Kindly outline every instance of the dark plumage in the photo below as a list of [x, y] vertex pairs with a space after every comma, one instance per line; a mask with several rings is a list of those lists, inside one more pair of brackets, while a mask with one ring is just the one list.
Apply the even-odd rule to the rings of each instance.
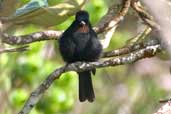
[[[102, 47], [98, 39], [97, 40], [97, 35], [92, 28], [92, 27], [89, 21], [89, 14], [85, 11], [80, 11], [76, 13], [76, 15], [75, 19], [68, 29], [65, 31], [59, 41], [59, 49], [63, 59], [64, 59], [65, 62], [70, 63], [76, 62], [79, 61], [90, 62], [98, 60], [100, 56], [102, 51]], [[86, 98], [89, 102], [93, 102], [95, 98], [92, 82], [91, 75], [91, 71], [94, 75], [95, 73], [95, 69], [91, 70], [89, 70], [81, 72], [78, 72], [79, 78], [79, 100], [82, 102], [86, 100]]]

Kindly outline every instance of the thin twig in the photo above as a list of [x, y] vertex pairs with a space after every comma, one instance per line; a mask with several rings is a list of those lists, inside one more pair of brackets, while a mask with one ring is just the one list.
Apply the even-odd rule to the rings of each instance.
[[162, 99], [158, 102], [162, 103], [166, 103], [170, 101], [171, 101], [171, 99]]
[[132, 38], [131, 37], [128, 41], [127, 39], [126, 45], [129, 46], [137, 44], [141, 42], [151, 33], [152, 29], [148, 26], [146, 27], [145, 27], [144, 31], [141, 32]]
[[105, 31], [109, 30], [114, 27], [117, 26], [120, 21], [124, 19], [124, 17], [127, 13], [130, 7], [131, 1], [132, 0], [123, 0], [122, 6], [121, 10], [117, 13], [116, 14], [115, 9], [116, 5], [114, 4], [110, 7], [107, 13], [102, 19], [99, 23], [100, 23], [97, 28], [95, 28], [96, 33], [101, 33]]
[[107, 13], [101, 20], [99, 23], [101, 23], [98, 26], [98, 28], [95, 28], [95, 30], [97, 33], [101, 33], [105, 34], [104, 37], [105, 38], [100, 40], [103, 47], [103, 49], [107, 48], [109, 45], [112, 38], [113, 34], [115, 31], [118, 25], [124, 18], [126, 14], [127, 14], [130, 7], [131, 0], [123, 0], [122, 3], [121, 7], [122, 5], [122, 7], [120, 11], [116, 11], [119, 13], [115, 14], [115, 7], [116, 5], [114, 4], [110, 7]]
[[151, 31], [151, 30], [149, 27], [147, 28], [142, 32], [141, 32], [134, 37], [129, 40], [124, 47], [117, 49], [112, 51], [106, 52], [103, 53], [103, 57], [107, 57], [120, 56], [126, 54], [128, 54], [134, 51], [144, 48], [148, 46], [160, 44], [157, 42], [151, 42], [153, 41], [149, 42], [151, 41], [146, 42], [140, 41], [142, 42], [138, 42], [138, 40], [146, 37]]
[[131, 53], [138, 50], [145, 48], [148, 46], [156, 45], [160, 44], [158, 42], [144, 43], [143, 42], [133, 45], [131, 45], [126, 47], [120, 48], [112, 51], [104, 52], [102, 57], [106, 58], [109, 57], [121, 56], [127, 54]]
[[160, 29], [159, 25], [155, 22], [153, 18], [145, 9], [141, 4], [139, 0], [132, 0], [131, 5], [132, 8], [137, 12], [139, 16], [143, 21], [143, 22], [152, 28], [158, 29], [159, 30]]
[[4, 53], [15, 52], [20, 52], [27, 51], [29, 46], [21, 46], [23, 47], [14, 48], [4, 49], [0, 49], [0, 54]]

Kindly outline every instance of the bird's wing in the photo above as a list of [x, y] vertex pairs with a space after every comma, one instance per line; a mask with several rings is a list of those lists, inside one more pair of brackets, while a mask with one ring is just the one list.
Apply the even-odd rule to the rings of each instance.
[[64, 34], [60, 39], [59, 42], [59, 49], [64, 60], [64, 61], [68, 62], [72, 62], [74, 57], [73, 58], [75, 50], [76, 46], [74, 42], [72, 41], [70, 37], [71, 37], [73, 36], [69, 36]]

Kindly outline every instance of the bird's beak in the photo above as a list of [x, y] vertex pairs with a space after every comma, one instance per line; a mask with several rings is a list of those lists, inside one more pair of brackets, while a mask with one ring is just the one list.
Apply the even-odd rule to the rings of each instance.
[[85, 25], [86, 23], [83, 21], [81, 21], [81, 25]]

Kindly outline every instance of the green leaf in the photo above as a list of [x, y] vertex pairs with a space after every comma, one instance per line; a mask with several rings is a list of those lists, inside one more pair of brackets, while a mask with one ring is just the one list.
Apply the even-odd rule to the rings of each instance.
[[26, 90], [22, 89], [17, 89], [13, 91], [12, 92], [9, 97], [10, 101], [11, 104], [15, 107], [21, 107], [19, 106], [23, 105], [24, 102], [28, 96], [28, 94]]
[[[10, 21], [14, 22], [13, 23], [13, 24], [20, 25], [25, 25], [32, 24], [37, 25], [43, 27], [53, 26], [59, 24], [63, 22], [69, 17], [75, 14], [76, 11], [80, 10], [80, 9], [84, 3], [84, 0], [82, 3], [78, 3], [78, 2], [74, 0], [71, 0], [67, 2], [60, 3], [56, 5], [48, 7], [46, 6], [48, 5], [43, 2], [41, 3], [36, 2], [36, 1], [30, 4], [30, 5], [28, 4], [22, 8], [17, 10], [16, 14], [11, 17]], [[44, 7], [45, 5], [46, 7]]]
[[17, 9], [14, 15], [17, 16], [27, 13], [42, 7], [47, 7], [48, 5], [48, 4], [47, 0], [31, 0], [30, 2], [22, 7]]

